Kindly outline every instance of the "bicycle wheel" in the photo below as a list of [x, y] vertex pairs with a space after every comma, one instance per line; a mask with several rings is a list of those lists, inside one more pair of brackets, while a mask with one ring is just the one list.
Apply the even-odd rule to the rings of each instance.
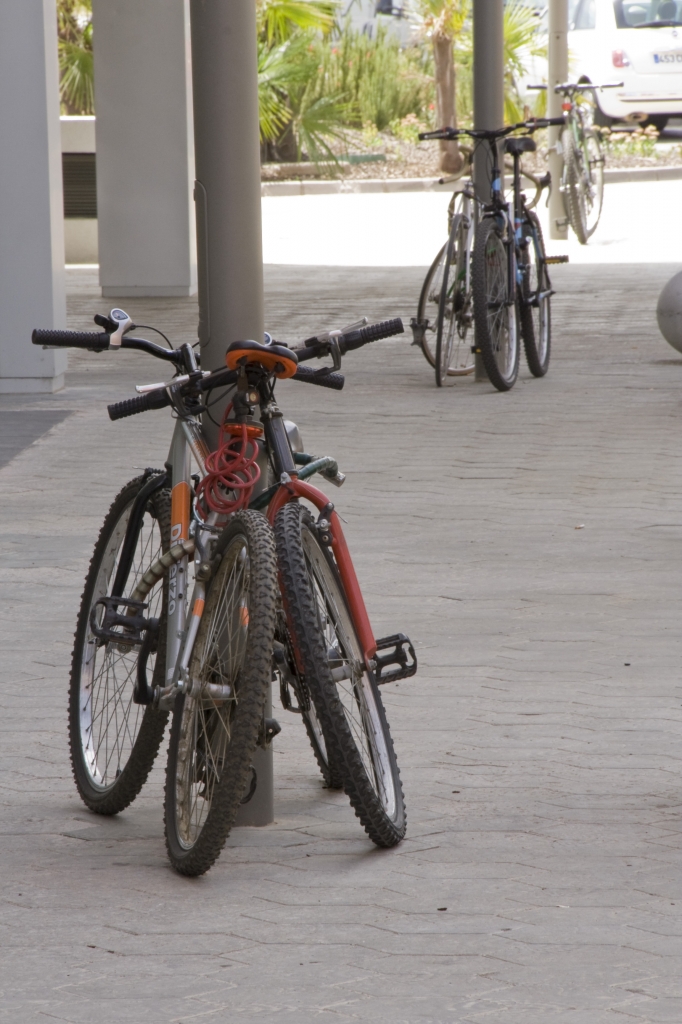
[[[271, 675], [271, 663], [276, 614], [277, 584], [274, 546], [268, 521], [258, 512], [246, 511], [235, 514], [218, 541], [216, 552], [221, 562], [210, 583], [201, 623], [188, 668], [189, 692], [177, 698], [173, 714], [165, 788], [165, 825], [167, 850], [172, 864], [182, 875], [197, 876], [207, 871], [220, 854], [236, 816], [251, 777], [251, 761], [262, 725], [264, 704]], [[227, 695], [215, 697], [217, 686], [223, 687]]]
[[519, 290], [519, 321], [528, 366], [533, 376], [540, 377], [546, 375], [550, 358], [551, 336], [550, 283], [546, 265], [544, 244], [540, 224], [535, 212], [527, 212], [522, 231], [525, 242], [520, 251], [519, 265], [521, 272], [521, 282]]
[[594, 233], [599, 221], [603, 203], [604, 183], [604, 159], [598, 134], [592, 130], [586, 130], [584, 138], [585, 152], [589, 179], [587, 186], [587, 195], [586, 200], [588, 208], [587, 224], [588, 228], [588, 237]]
[[471, 296], [467, 293], [468, 227], [462, 215], [455, 215], [445, 255], [442, 284], [440, 290], [436, 338], [436, 383], [440, 388], [445, 384], [447, 376], [459, 376], [473, 372], [475, 365], [471, 345], [467, 340], [468, 328], [471, 322]]
[[[121, 811], [135, 799], [149, 774], [160, 745], [168, 714], [133, 703], [133, 689], [136, 673], [138, 650], [109, 642], [101, 644], [96, 640], [90, 625], [91, 612], [98, 600], [106, 596], [114, 579], [133, 503], [146, 479], [139, 476], [125, 485], [114, 501], [105, 519], [90, 563], [78, 617], [72, 659], [69, 695], [69, 746], [74, 779], [81, 798], [90, 809], [101, 814], [112, 815]], [[124, 595], [129, 596], [141, 576], [169, 545], [170, 525], [170, 492], [165, 488], [154, 493], [148, 501]], [[157, 654], [149, 655], [148, 669], [153, 685], [164, 685], [165, 667], [165, 583], [158, 583], [149, 595], [147, 615], [161, 619]]]
[[466, 336], [471, 317], [470, 308], [471, 300], [462, 284], [465, 280], [466, 230], [462, 230], [460, 217], [460, 238], [451, 233], [447, 243], [440, 250], [430, 268], [423, 284], [418, 305], [417, 319], [428, 324], [423, 334], [422, 349], [429, 364], [436, 369], [437, 383], [440, 377], [442, 383], [446, 375], [453, 377], [468, 375], [474, 371], [475, 365], [471, 345]]
[[518, 373], [519, 353], [516, 307], [509, 297], [508, 254], [495, 221], [492, 217], [486, 217], [481, 221], [476, 232], [472, 265], [472, 283], [476, 349], [481, 353], [487, 374], [492, 384], [500, 391], [506, 391], [513, 387]]
[[576, 236], [581, 244], [587, 244], [588, 239], [596, 228], [600, 215], [603, 198], [603, 160], [598, 140], [595, 133], [591, 131], [585, 132], [585, 148], [588, 159], [575, 142], [572, 132], [567, 129], [562, 133], [562, 148], [564, 160], [564, 192], [568, 218]]
[[300, 658], [323, 732], [326, 745], [343, 776], [344, 788], [356, 813], [372, 841], [380, 847], [393, 847], [403, 838], [406, 828], [406, 816], [401, 782], [391, 736], [378, 687], [365, 668], [362, 653], [333, 556], [320, 539], [313, 518], [294, 501], [281, 508], [275, 520], [275, 535], [280, 576], [290, 632]]
[[[327, 788], [338, 789], [343, 788], [343, 776], [330, 756], [314, 703], [311, 698], [302, 665], [299, 669], [291, 636], [285, 621], [279, 621], [276, 636], [282, 647], [281, 660], [275, 662], [275, 670], [280, 680], [280, 691], [285, 709], [300, 712], [317, 763]], [[294, 691], [297, 707], [293, 707], [291, 702], [290, 687]]]

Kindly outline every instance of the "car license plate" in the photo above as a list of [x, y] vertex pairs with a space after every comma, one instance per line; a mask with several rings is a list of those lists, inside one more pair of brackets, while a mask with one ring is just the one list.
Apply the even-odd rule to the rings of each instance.
[[676, 64], [682, 68], [682, 50], [676, 50], [659, 53], [654, 53], [653, 58], [655, 65], [668, 65], [668, 66]]

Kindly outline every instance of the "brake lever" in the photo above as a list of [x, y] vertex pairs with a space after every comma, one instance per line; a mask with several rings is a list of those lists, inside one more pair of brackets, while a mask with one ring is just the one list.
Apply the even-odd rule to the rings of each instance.
[[[187, 383], [190, 379], [190, 375], [186, 374], [174, 378], [170, 381], [151, 384], [136, 385], [135, 390], [141, 394], [148, 393], [152, 391], [177, 385]], [[211, 375], [211, 371], [195, 371], [192, 376], [196, 376], [197, 372], [201, 374], [201, 379]]]
[[339, 340], [342, 336], [344, 332], [337, 330], [329, 332], [328, 349], [333, 361], [333, 371], [339, 371], [341, 367], [341, 354]]

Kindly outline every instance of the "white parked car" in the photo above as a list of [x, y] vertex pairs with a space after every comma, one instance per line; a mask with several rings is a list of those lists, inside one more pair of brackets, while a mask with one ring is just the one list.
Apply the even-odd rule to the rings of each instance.
[[624, 120], [646, 122], [662, 130], [669, 117], [682, 117], [682, 0], [578, 0], [570, 5], [568, 43], [571, 81], [591, 81], [596, 84], [623, 82], [622, 87], [597, 92], [597, 123], [605, 125]]

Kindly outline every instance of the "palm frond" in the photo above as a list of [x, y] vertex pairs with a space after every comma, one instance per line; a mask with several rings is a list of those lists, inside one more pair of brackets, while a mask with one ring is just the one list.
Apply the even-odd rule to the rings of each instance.
[[321, 32], [325, 34], [333, 29], [337, 0], [258, 0], [257, 7], [258, 36], [271, 45], [288, 40], [296, 30]]

